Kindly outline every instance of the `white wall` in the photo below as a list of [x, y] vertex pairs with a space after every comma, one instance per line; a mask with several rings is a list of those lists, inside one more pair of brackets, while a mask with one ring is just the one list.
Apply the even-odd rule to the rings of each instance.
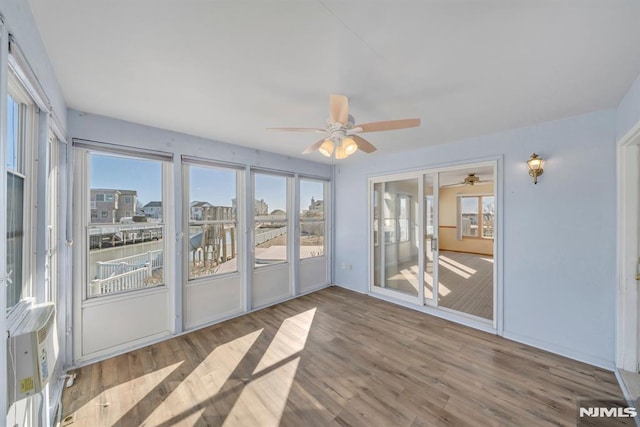
[[[367, 292], [368, 263], [367, 256], [367, 178], [371, 175], [478, 160], [490, 156], [503, 156], [504, 190], [503, 210], [504, 232], [504, 306], [503, 323], [505, 336], [600, 366], [614, 368], [615, 282], [615, 132], [615, 110], [607, 110], [538, 125], [387, 156], [361, 154], [336, 167], [336, 215], [335, 284], [361, 292]], [[534, 151], [546, 159], [544, 174], [535, 186], [528, 174], [526, 161]], [[352, 270], [340, 269], [342, 263], [354, 265]]]
[[640, 121], [640, 74], [634, 82], [618, 106], [617, 111], [617, 130], [616, 135], [618, 140], [622, 137], [634, 126]]
[[180, 155], [196, 156], [210, 159], [230, 162], [264, 168], [295, 172], [322, 177], [331, 177], [333, 166], [290, 157], [179, 133], [115, 119], [81, 112], [69, 109], [68, 114], [68, 130], [69, 138], [81, 138], [133, 147], [137, 147], [173, 153], [179, 159]]

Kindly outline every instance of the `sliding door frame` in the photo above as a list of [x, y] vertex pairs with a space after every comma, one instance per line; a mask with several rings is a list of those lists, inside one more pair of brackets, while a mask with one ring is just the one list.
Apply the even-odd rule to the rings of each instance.
[[[391, 301], [410, 308], [450, 320], [462, 324], [499, 335], [503, 335], [503, 315], [504, 309], [503, 286], [503, 223], [502, 217], [503, 203], [503, 156], [498, 156], [484, 158], [472, 159], [467, 161], [437, 165], [406, 171], [393, 172], [382, 175], [372, 175], [368, 177], [368, 192], [367, 196], [368, 204], [368, 258], [369, 262], [368, 275], [369, 284], [368, 293], [372, 296]], [[437, 301], [437, 282], [434, 281], [434, 305], [426, 304], [424, 297], [424, 260], [419, 259], [419, 270], [421, 274], [419, 281], [421, 300], [412, 297], [407, 298], [394, 292], [385, 291], [374, 286], [373, 198], [372, 200], [374, 184], [403, 179], [418, 178], [420, 189], [419, 214], [422, 222], [417, 225], [422, 238], [419, 242], [419, 253], [424, 254], [425, 211], [424, 200], [424, 175], [435, 174], [434, 186], [439, 185], [439, 173], [476, 167], [489, 166], [493, 168], [494, 184], [494, 193], [496, 208], [494, 223], [495, 234], [493, 242], [493, 319], [489, 321], [472, 315], [438, 306]], [[438, 191], [434, 191], [435, 209], [439, 210]], [[436, 229], [440, 220], [436, 216], [434, 230], [434, 237], [438, 236]], [[434, 270], [437, 270], [437, 259], [434, 258]], [[383, 279], [384, 270], [382, 266], [380, 274]]]

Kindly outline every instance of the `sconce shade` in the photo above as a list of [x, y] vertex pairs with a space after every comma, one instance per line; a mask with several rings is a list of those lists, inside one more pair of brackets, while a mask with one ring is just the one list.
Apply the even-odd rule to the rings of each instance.
[[535, 184], [537, 184], [537, 177], [543, 174], [543, 164], [544, 160], [535, 153], [533, 153], [530, 158], [527, 162], [529, 169], [529, 174], [533, 179]]
[[327, 157], [331, 157], [332, 154], [334, 150], [334, 144], [330, 139], [326, 139], [323, 143], [318, 149], [320, 153]]
[[356, 152], [358, 148], [358, 147], [353, 138], [347, 137], [342, 140], [342, 146], [347, 156], [352, 154]]

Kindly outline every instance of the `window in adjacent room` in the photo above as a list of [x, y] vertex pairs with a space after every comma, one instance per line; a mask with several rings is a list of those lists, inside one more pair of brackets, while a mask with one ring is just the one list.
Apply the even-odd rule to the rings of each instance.
[[494, 196], [490, 195], [485, 195], [481, 196], [461, 196], [460, 217], [461, 233], [463, 237], [470, 237], [493, 238], [494, 232], [494, 225], [495, 209]]

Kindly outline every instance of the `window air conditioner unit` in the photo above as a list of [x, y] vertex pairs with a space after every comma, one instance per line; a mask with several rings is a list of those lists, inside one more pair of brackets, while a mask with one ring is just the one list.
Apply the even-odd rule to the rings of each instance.
[[9, 404], [40, 392], [45, 387], [56, 367], [58, 355], [58, 347], [55, 314], [55, 306], [52, 302], [30, 306], [23, 318], [13, 330], [8, 339], [7, 369], [8, 375], [8, 394]]

